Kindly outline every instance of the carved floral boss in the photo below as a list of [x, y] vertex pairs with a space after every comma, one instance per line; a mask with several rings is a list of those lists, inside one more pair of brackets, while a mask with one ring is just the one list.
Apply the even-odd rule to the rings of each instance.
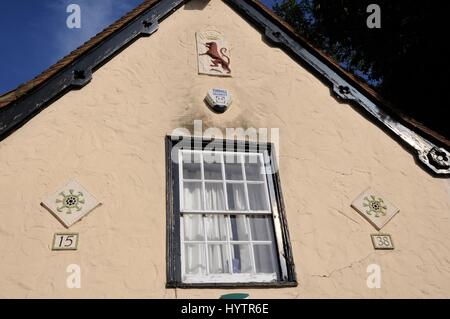
[[61, 199], [59, 198], [55, 200], [55, 202], [58, 206], [56, 208], [58, 212], [64, 212], [67, 214], [71, 214], [73, 208], [77, 211], [81, 211], [82, 207], [82, 204], [86, 203], [83, 197], [83, 193], [79, 191], [75, 194], [73, 189], [69, 189], [69, 194], [66, 195], [64, 191], [60, 192], [59, 195], [63, 198]]
[[95, 208], [102, 204], [93, 196], [85, 188], [76, 181], [72, 180], [62, 188], [48, 196], [41, 204], [43, 206], [61, 222], [64, 226], [68, 228], [83, 218]]
[[387, 207], [384, 203], [384, 200], [380, 197], [376, 198], [373, 194], [369, 196], [365, 196], [364, 199], [363, 205], [366, 209], [366, 214], [371, 215], [373, 214], [375, 218], [379, 218], [381, 216], [385, 216]]
[[359, 213], [370, 223], [378, 230], [384, 227], [399, 211], [394, 205], [383, 196], [380, 196], [378, 192], [370, 188], [363, 192], [352, 202], [351, 206]]

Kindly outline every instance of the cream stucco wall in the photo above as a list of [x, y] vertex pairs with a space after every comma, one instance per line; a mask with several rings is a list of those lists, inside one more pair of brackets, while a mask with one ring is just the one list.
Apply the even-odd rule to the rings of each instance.
[[[95, 73], [92, 82], [82, 89], [65, 95], [0, 144], [0, 297], [50, 297], [73, 298], [85, 297], [152, 298], [197, 297], [218, 298], [225, 290], [193, 289], [165, 289], [165, 228], [166, 218], [165, 195], [165, 160], [164, 137], [176, 127], [192, 127], [193, 119], [202, 119], [205, 127], [260, 127], [280, 129], [280, 173], [299, 284], [297, 288], [269, 289], [237, 289], [250, 293], [251, 297], [289, 298], [326, 297], [450, 297], [450, 183], [444, 179], [433, 178], [415, 163], [413, 157], [395, 141], [347, 104], [340, 104], [331, 96], [327, 87], [283, 52], [264, 43], [259, 33], [221, 1], [213, 0], [204, 8], [196, 1], [180, 9], [162, 23], [159, 32], [148, 38], [141, 38]], [[56, 190], [74, 177], [104, 204], [69, 230], [81, 233], [79, 249], [74, 252], [53, 252], [50, 248], [53, 234], [65, 228], [39, 204], [46, 195]], [[396, 248], [392, 251], [374, 251], [369, 236], [376, 230], [350, 207], [352, 200], [369, 185], [378, 189], [399, 208], [401, 212], [382, 230], [393, 235]], [[232, 46], [232, 79], [197, 75], [195, 32], [213, 26], [226, 33]], [[212, 114], [202, 101], [210, 87], [226, 87], [233, 93], [234, 103], [224, 115]], [[380, 264], [382, 272], [382, 288], [368, 290], [366, 267], [372, 263]], [[81, 289], [68, 289], [66, 267], [72, 263], [81, 265]]]

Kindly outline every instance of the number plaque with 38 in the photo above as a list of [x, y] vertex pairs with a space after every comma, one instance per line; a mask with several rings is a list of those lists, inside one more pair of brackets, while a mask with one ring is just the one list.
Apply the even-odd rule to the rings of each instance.
[[394, 245], [392, 240], [391, 235], [387, 234], [372, 234], [371, 236], [374, 249], [386, 249], [390, 250], [394, 249]]

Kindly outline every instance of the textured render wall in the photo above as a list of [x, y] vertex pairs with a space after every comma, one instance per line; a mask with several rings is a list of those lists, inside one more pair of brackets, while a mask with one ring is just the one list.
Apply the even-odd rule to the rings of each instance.
[[[93, 81], [81, 90], [68, 93], [0, 144], [0, 297], [119, 297], [152, 298], [197, 297], [218, 298], [225, 290], [183, 290], [165, 289], [165, 189], [164, 136], [177, 127], [191, 127], [194, 119], [202, 119], [207, 127], [280, 127], [280, 171], [299, 284], [297, 288], [275, 289], [237, 289], [256, 297], [302, 298], [311, 297], [450, 297], [450, 185], [448, 180], [433, 178], [415, 164], [412, 156], [393, 140], [346, 104], [339, 104], [330, 96], [328, 88], [281, 51], [264, 43], [259, 33], [221, 1], [214, 0], [202, 9], [202, 2], [196, 1], [179, 10], [161, 24], [160, 30], [150, 38], [142, 38], [95, 73]], [[79, 251], [73, 252], [51, 252], [52, 233], [64, 230], [63, 226], [38, 203], [46, 196], [74, 177], [104, 204], [70, 229], [80, 233]], [[392, 234], [396, 247], [394, 251], [373, 251], [369, 235], [376, 231], [350, 207], [351, 201], [368, 186], [374, 186], [400, 209], [400, 213], [382, 230]], [[226, 79], [197, 75], [195, 31], [214, 26], [226, 33], [233, 47], [231, 65], [235, 77]], [[216, 86], [229, 88], [235, 97], [231, 110], [222, 115], [211, 114], [202, 101], [207, 90]], [[372, 263], [380, 264], [382, 272], [382, 289], [368, 289], [366, 267]], [[81, 289], [68, 289], [66, 267], [72, 263], [80, 264], [82, 273]]]

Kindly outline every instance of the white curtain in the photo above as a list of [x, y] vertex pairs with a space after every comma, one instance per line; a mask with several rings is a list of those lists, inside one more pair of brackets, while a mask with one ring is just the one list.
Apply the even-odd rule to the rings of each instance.
[[215, 211], [220, 210], [224, 211], [226, 209], [224, 192], [223, 187], [223, 183], [205, 183], [205, 187], [206, 193], [205, 192], [206, 202], [206, 210], [209, 211]]
[[[223, 244], [208, 244], [209, 273], [229, 273], [229, 256], [227, 246]], [[227, 220], [225, 215], [219, 214], [214, 214], [205, 216], [205, 224], [207, 236], [208, 241], [221, 241], [225, 242], [227, 239]]]
[[227, 186], [227, 192], [229, 209], [232, 210], [246, 210], [247, 207], [246, 202], [244, 190], [244, 184], [228, 183]]
[[229, 260], [228, 253], [226, 245], [214, 244], [209, 244], [208, 247], [209, 269], [209, 272], [213, 274], [216, 273], [229, 273]]
[[275, 254], [274, 256], [275, 251], [272, 243], [271, 245], [254, 245], [253, 247], [255, 259], [255, 267], [257, 273], [276, 273], [275, 259]]
[[203, 241], [204, 237], [203, 218], [201, 214], [184, 214], [182, 217], [182, 221], [184, 233], [184, 240], [187, 241]]
[[[206, 274], [206, 263], [205, 244], [191, 243], [185, 243], [184, 248], [185, 274]], [[204, 241], [204, 229], [203, 216], [200, 214], [183, 214], [182, 217], [182, 225], [184, 233], [184, 241]]]
[[249, 240], [249, 230], [246, 221], [246, 216], [244, 215], [232, 215], [231, 217], [230, 215], [231, 231], [231, 239], [235, 241], [242, 241]]
[[226, 241], [227, 239], [227, 231], [226, 226], [227, 228], [225, 216], [220, 214], [214, 214], [212, 215], [207, 215], [205, 218], [206, 229], [207, 237], [208, 241]]
[[205, 244], [185, 244], [185, 274], [206, 274], [206, 265]]
[[202, 210], [203, 208], [202, 191], [202, 184], [199, 182], [184, 182], [183, 185], [184, 210]]
[[251, 256], [250, 245], [248, 244], [242, 244], [238, 245], [232, 245], [233, 249], [233, 273], [248, 273], [252, 272], [252, 267]]
[[252, 216], [249, 216], [248, 219], [250, 223], [250, 226], [252, 235], [252, 239], [255, 241], [266, 240], [264, 241], [271, 240], [272, 240], [272, 231], [269, 222], [269, 216], [261, 216], [256, 215]]
[[[232, 244], [231, 247], [226, 244], [227, 238], [227, 228], [228, 218], [230, 218], [231, 226], [231, 240], [236, 241], [244, 241], [249, 240], [249, 233], [250, 229], [254, 241], [265, 240], [271, 240], [272, 244], [254, 243], [253, 245], [255, 269], [257, 273], [276, 273], [277, 270], [274, 244], [271, 238], [268, 221], [270, 217], [266, 216], [252, 216], [236, 215], [228, 217], [222, 214], [212, 214], [208, 215], [194, 214], [184, 214], [182, 217], [182, 225], [184, 232], [184, 241], [197, 241], [197, 243], [192, 243], [185, 242], [184, 246], [185, 274], [206, 274], [207, 270], [206, 265], [206, 254], [208, 254], [209, 274], [230, 273], [230, 263], [232, 263], [233, 273], [251, 273], [253, 268], [250, 244], [244, 243]], [[230, 261], [229, 248], [232, 248], [231, 254], [232, 258]], [[248, 218], [251, 226], [249, 229], [246, 219]], [[206, 245], [205, 237], [205, 232], [208, 242]]]
[[264, 184], [248, 184], [248, 192], [250, 208], [252, 210], [268, 210], [268, 208], [265, 191]]

